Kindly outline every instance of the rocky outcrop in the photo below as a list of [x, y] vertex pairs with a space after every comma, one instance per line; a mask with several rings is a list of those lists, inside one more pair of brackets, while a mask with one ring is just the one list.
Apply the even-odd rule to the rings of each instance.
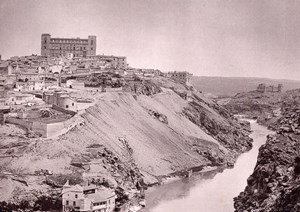
[[[183, 114], [188, 117], [188, 119], [206, 131], [210, 135], [220, 142], [224, 147], [236, 153], [241, 153], [251, 149], [252, 145], [252, 139], [248, 137], [249, 133], [250, 126], [246, 124], [242, 124], [235, 119], [230, 114], [230, 113], [220, 106], [212, 103], [208, 104], [203, 101], [199, 96], [194, 95], [194, 100], [188, 104], [190, 105], [184, 109]], [[219, 113], [216, 116], [216, 111]]]
[[275, 93], [268, 93], [266, 94], [255, 91], [251, 91], [251, 92], [242, 93], [238, 94], [233, 97], [224, 105], [228, 110], [234, 114], [243, 114], [257, 117], [265, 113], [270, 113], [278, 106], [275, 104], [282, 94], [278, 93], [274, 94]]
[[235, 159], [233, 154], [227, 154], [215, 144], [212, 144], [207, 142], [203, 140], [197, 141], [197, 143], [196, 141], [192, 147], [192, 150], [196, 152], [203, 157], [208, 159], [211, 163], [212, 166], [232, 166], [234, 163], [234, 159]]
[[260, 211], [269, 212], [273, 211], [284, 212], [296, 212], [300, 211], [300, 130], [300, 115], [299, 102], [291, 101], [293, 102], [286, 102], [282, 110], [283, 115], [272, 128], [276, 130], [276, 134], [268, 136], [266, 144], [260, 148], [259, 154], [256, 166], [252, 175], [248, 179], [247, 186], [244, 192], [234, 199], [234, 205], [237, 212], [248, 211]]
[[149, 108], [148, 112], [151, 116], [163, 123], [168, 124], [168, 121], [167, 116], [156, 111], [154, 111], [150, 109]]
[[278, 120], [281, 116], [282, 108], [285, 107], [285, 104], [293, 104], [292, 101], [297, 101], [300, 97], [300, 90], [298, 89], [287, 91], [283, 93], [261, 93], [257, 91], [252, 91], [238, 94], [226, 101], [222, 99], [219, 100], [220, 103], [233, 114], [239, 114], [248, 115], [249, 117], [257, 119], [257, 122], [268, 127], [271, 125], [276, 124]]
[[156, 94], [162, 92], [162, 91], [161, 87], [154, 83], [150, 80], [138, 80], [138, 79], [134, 81], [130, 81], [124, 86], [124, 90], [128, 92], [133, 92], [137, 94], [138, 95], [146, 95], [148, 96]]

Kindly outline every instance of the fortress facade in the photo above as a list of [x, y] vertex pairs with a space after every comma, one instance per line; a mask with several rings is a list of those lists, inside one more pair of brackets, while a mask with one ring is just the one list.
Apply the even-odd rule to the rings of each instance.
[[41, 55], [44, 56], [50, 56], [52, 57], [66, 55], [71, 53], [73, 56], [78, 57], [85, 57], [88, 55], [96, 55], [96, 36], [90, 36], [89, 35], [87, 39], [75, 38], [52, 38], [50, 34], [42, 34], [41, 37]]

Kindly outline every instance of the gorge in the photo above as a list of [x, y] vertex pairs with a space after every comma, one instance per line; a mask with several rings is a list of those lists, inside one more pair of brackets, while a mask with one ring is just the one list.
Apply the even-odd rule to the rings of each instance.
[[250, 136], [253, 140], [253, 147], [250, 151], [239, 156], [233, 168], [231, 169], [219, 169], [200, 173], [196, 173], [189, 179], [184, 179], [167, 184], [151, 190], [146, 194], [147, 204], [147, 211], [156, 212], [170, 211], [177, 212], [186, 210], [190, 212], [197, 211], [220, 211], [229, 212], [234, 211], [233, 203], [233, 199], [246, 185], [247, 179], [253, 170], [255, 165], [259, 147], [265, 143], [267, 135], [273, 133], [265, 127], [257, 124], [254, 120], [250, 120], [252, 132]]

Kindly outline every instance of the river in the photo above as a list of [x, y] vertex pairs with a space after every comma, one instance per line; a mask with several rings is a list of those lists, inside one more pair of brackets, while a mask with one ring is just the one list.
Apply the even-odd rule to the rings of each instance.
[[257, 124], [257, 122], [250, 120], [252, 132], [249, 136], [253, 138], [253, 147], [250, 151], [239, 156], [233, 169], [217, 170], [201, 173], [193, 174], [191, 178], [179, 180], [153, 188], [150, 188], [146, 193], [147, 207], [142, 211], [155, 212], [234, 212], [233, 202], [233, 198], [243, 191], [247, 183], [247, 179], [252, 173], [256, 163], [259, 147], [265, 143], [267, 134], [272, 134], [272, 131], [267, 130], [267, 128]]

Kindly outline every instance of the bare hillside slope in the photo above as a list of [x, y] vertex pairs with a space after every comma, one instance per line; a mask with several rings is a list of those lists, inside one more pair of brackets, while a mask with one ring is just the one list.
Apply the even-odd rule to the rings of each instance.
[[[175, 92], [168, 88], [153, 89], [156, 85], [152, 83], [142, 82], [141, 90], [136, 84], [135, 88], [141, 95], [126, 92], [112, 93], [101, 93], [93, 94], [96, 104], [79, 114], [78, 123], [74, 128], [65, 134], [55, 138], [28, 138], [13, 134], [9, 140], [1, 141], [1, 154], [6, 156], [8, 150], [12, 151], [19, 157], [4, 157], [1, 161], [1, 173], [9, 172], [13, 175], [2, 174], [1, 183], [9, 186], [0, 188], [1, 192], [1, 200], [19, 202], [23, 199], [35, 200], [40, 194], [39, 190], [53, 196], [53, 191], [59, 192], [59, 188], [69, 178], [73, 183], [96, 182], [111, 187], [121, 186], [126, 189], [136, 188], [136, 183], [141, 180], [147, 183], [154, 183], [158, 181], [160, 176], [194, 167], [210, 165], [215, 166], [220, 165], [224, 166], [232, 165], [237, 155], [251, 148], [251, 140], [248, 136], [247, 126], [239, 123], [224, 109], [212, 101], [203, 97], [199, 93], [195, 92], [189, 101], [182, 98]], [[42, 175], [37, 173], [41, 169], [47, 169], [52, 175]], [[27, 184], [14, 180], [12, 176], [23, 179]], [[16, 197], [17, 192], [25, 195]]]

